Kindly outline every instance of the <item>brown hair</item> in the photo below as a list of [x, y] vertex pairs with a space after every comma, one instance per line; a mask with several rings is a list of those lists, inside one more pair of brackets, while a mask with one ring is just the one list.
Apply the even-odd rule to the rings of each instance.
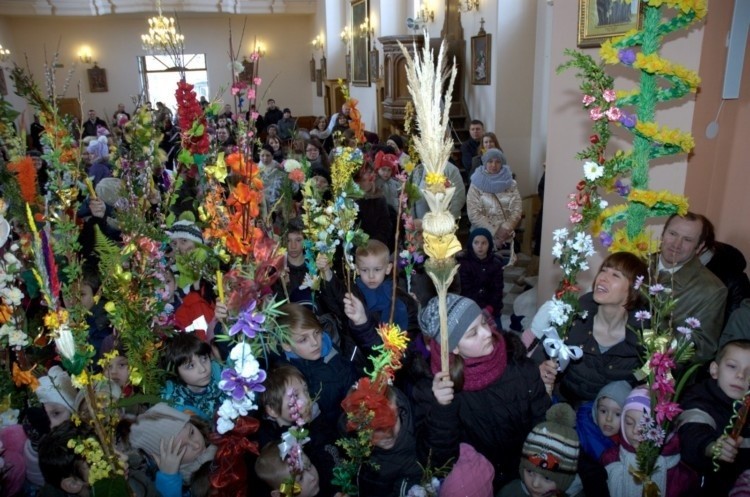
[[386, 245], [382, 242], [378, 240], [372, 238], [368, 240], [367, 244], [362, 246], [358, 246], [355, 253], [356, 258], [371, 256], [383, 256], [389, 262], [390, 251]]
[[167, 342], [161, 353], [160, 359], [162, 368], [178, 378], [177, 369], [184, 364], [190, 361], [193, 355], [202, 356], [211, 356], [211, 348], [209, 344], [201, 340], [195, 334], [184, 332], [178, 332], [171, 337]]
[[279, 307], [279, 311], [284, 314], [277, 318], [277, 323], [282, 326], [287, 326], [290, 332], [297, 330], [322, 330], [322, 326], [314, 313], [309, 307], [296, 303], [288, 303]]
[[269, 371], [264, 385], [266, 389], [260, 396], [259, 402], [261, 407], [264, 411], [269, 408], [273, 410], [277, 413], [281, 412], [284, 399], [287, 387], [293, 378], [297, 378], [302, 384], [307, 385], [306, 380], [300, 371], [296, 367], [286, 364]]
[[703, 215], [688, 211], [684, 216], [680, 216], [677, 214], [673, 214], [667, 219], [662, 233], [662, 237], [668, 228], [672, 220], [677, 217], [680, 217], [688, 221], [697, 221], [701, 223], [701, 231], [699, 236], [698, 245], [704, 243], [712, 249], [715, 242], [715, 237], [713, 224]]
[[728, 342], [721, 347], [714, 360], [717, 364], [720, 363], [723, 358], [726, 354], [726, 352], [730, 346], [734, 346], [742, 350], [750, 350], [750, 340], [736, 340]]
[[502, 151], [502, 149], [500, 145], [500, 143], [495, 133], [491, 132], [485, 132], [482, 137], [483, 138], [479, 141], [483, 144], [484, 138], [488, 137], [492, 139], [494, 143], [495, 146], [491, 148], [496, 148]]
[[634, 283], [639, 276], [646, 278], [648, 275], [648, 267], [642, 259], [629, 252], [617, 252], [609, 255], [603, 262], [597, 274], [602, 272], [606, 268], [610, 268], [619, 271], [628, 279], [629, 285], [629, 292], [624, 307], [629, 311], [635, 308], [640, 302], [640, 291], [634, 288]]

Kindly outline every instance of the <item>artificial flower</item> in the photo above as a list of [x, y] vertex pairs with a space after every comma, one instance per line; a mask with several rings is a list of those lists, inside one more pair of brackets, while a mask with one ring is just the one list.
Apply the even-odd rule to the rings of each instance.
[[585, 178], [589, 181], [595, 181], [603, 176], [605, 171], [603, 167], [595, 162], [591, 161], [586, 161], [583, 166]]

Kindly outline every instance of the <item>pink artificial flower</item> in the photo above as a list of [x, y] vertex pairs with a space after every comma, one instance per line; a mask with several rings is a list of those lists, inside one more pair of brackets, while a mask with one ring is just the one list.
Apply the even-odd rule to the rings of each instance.
[[619, 121], [620, 118], [622, 114], [619, 108], [617, 107], [612, 107], [605, 112], [605, 114], [610, 121]]
[[247, 137], [249, 138], [253, 138], [255, 134], [256, 133], [252, 130], [249, 130], [247, 133]]
[[567, 208], [574, 211], [577, 210], [578, 206], [578, 203], [574, 200], [572, 200], [567, 203]]
[[260, 86], [262, 82], [262, 79], [260, 77], [256, 77], [253, 79], [253, 83], [257, 86]]
[[576, 224], [580, 222], [583, 218], [582, 214], [578, 212], [574, 212], [576, 213], [571, 214], [570, 218], [570, 222], [574, 224]]
[[601, 107], [598, 106], [593, 108], [590, 111], [590, 118], [595, 121], [600, 119], [604, 117], [604, 113], [602, 112]]
[[253, 88], [249, 88], [247, 92], [247, 98], [250, 100], [252, 100], [256, 98], [256, 90]]
[[606, 102], [612, 102], [616, 100], [616, 95], [615, 91], [611, 89], [608, 89], [603, 92], [603, 97]]
[[596, 100], [595, 97], [588, 95], [584, 95], [583, 99], [582, 100], [583, 104], [587, 107]]
[[638, 276], [637, 276], [634, 284], [634, 288], [635, 290], [639, 290], [645, 278], [645, 276], [644, 275], [640, 275]]
[[658, 393], [659, 399], [669, 398], [675, 393], [674, 384], [674, 380], [670, 377], [665, 374], [656, 374], [651, 389]]
[[234, 84], [231, 88], [231, 93], [234, 97], [235, 96], [239, 93], [240, 89], [238, 86], [234, 86]]
[[659, 403], [655, 408], [656, 416], [656, 420], [659, 425], [665, 420], [671, 421], [677, 417], [682, 411], [678, 403], [672, 402], [666, 402], [664, 403]]
[[675, 367], [675, 363], [672, 357], [671, 352], [662, 353], [657, 351], [652, 357], [649, 362], [649, 367], [653, 369], [657, 375], [664, 374], [669, 371]]

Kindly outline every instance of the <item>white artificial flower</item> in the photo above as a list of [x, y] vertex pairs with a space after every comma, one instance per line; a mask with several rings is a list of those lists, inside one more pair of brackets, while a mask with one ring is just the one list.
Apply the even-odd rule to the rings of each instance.
[[13, 243], [12, 245], [11, 243], [10, 250], [14, 252], [15, 252], [19, 249], [19, 245], [17, 243]]
[[581, 271], [585, 271], [589, 270], [589, 266], [586, 260], [584, 260], [580, 263], [579, 267]]
[[555, 243], [555, 244], [552, 249], [552, 253], [553, 257], [558, 258], [562, 256], [563, 245], [559, 242]]
[[223, 402], [217, 412], [218, 416], [230, 419], [234, 419], [239, 416], [239, 412], [235, 407], [233, 401], [229, 398], [225, 398]]
[[227, 418], [219, 417], [217, 421], [217, 432], [222, 435], [232, 430], [235, 425], [233, 421]]
[[258, 361], [251, 355], [247, 355], [241, 363], [239, 362], [235, 363], [236, 370], [239, 375], [245, 378], [255, 378], [260, 370], [260, 365]]
[[251, 347], [248, 343], [244, 342], [240, 342], [233, 347], [229, 354], [230, 359], [234, 365], [235, 369], [238, 371], [242, 368], [245, 362], [249, 360], [249, 358], [255, 361], [255, 357], [253, 356]]
[[9, 306], [20, 306], [23, 298], [23, 294], [19, 289], [15, 287], [0, 289], [0, 294]]
[[13, 327], [7, 323], [1, 326], [0, 327], [0, 338], [7, 336], [9, 336], [12, 331], [13, 331]]
[[567, 228], [559, 228], [561, 229], [554, 230], [553, 233], [553, 241], [559, 242], [559, 241], [563, 240], [568, 237], [568, 232]]
[[28, 335], [22, 331], [18, 329], [13, 329], [8, 336], [8, 343], [10, 347], [14, 347], [17, 349], [21, 349], [29, 344]]
[[58, 352], [65, 358], [69, 360], [73, 359], [75, 355], [75, 342], [71, 330], [67, 324], [62, 324], [56, 331], [56, 336], [54, 339]]
[[604, 199], [599, 199], [599, 205], [601, 209], [605, 209], [608, 207], [609, 203]]
[[292, 159], [286, 159], [283, 164], [284, 170], [288, 173], [289, 173], [295, 170], [302, 168], [302, 167], [301, 163], [296, 160]]
[[19, 260], [17, 259], [15, 255], [10, 252], [6, 252], [3, 257], [3, 258], [7, 264], [14, 266], [19, 264]]
[[591, 161], [586, 161], [583, 166], [585, 178], [589, 181], [594, 181], [602, 177], [604, 173], [604, 168], [595, 162]]

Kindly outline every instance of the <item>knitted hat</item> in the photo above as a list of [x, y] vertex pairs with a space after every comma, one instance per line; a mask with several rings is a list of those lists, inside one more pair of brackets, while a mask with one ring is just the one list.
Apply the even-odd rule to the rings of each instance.
[[[460, 340], [471, 324], [482, 312], [478, 305], [471, 299], [454, 294], [447, 294], [447, 301], [448, 328], [449, 338], [449, 350], [454, 350], [457, 346]], [[422, 331], [433, 339], [439, 340], [440, 332], [439, 301], [439, 297], [433, 297], [421, 313], [419, 317], [419, 323]]]
[[168, 231], [168, 235], [171, 240], [181, 239], [190, 240], [196, 243], [202, 244], [203, 242], [202, 234], [199, 228], [194, 222], [187, 220], [181, 220], [174, 223]]
[[114, 178], [110, 177], [108, 178], [103, 178], [96, 184], [95, 191], [98, 197], [107, 205], [114, 207], [118, 200], [123, 197], [122, 193], [123, 183], [119, 178]]
[[525, 469], [536, 472], [555, 482], [558, 491], [566, 491], [574, 481], [576, 475], [579, 450], [579, 439], [575, 428], [576, 414], [568, 404], [560, 403], [552, 406], [547, 412], [546, 421], [539, 424], [529, 433], [523, 446], [520, 467], [521, 472]]
[[491, 254], [494, 250], [493, 236], [488, 229], [484, 228], [476, 228], [470, 232], [468, 242], [468, 246], [472, 247], [474, 239], [478, 236], [484, 236], [489, 243], [488, 252], [486, 253]]
[[404, 142], [401, 136], [394, 134], [395, 135], [390, 135], [386, 141], [393, 141], [401, 152], [404, 148]]
[[621, 429], [623, 436], [628, 442], [632, 444], [625, 434], [625, 413], [630, 410], [639, 410], [645, 412], [650, 412], [650, 398], [648, 390], [642, 387], [638, 387], [631, 391], [624, 403], [621, 419]]
[[44, 404], [49, 403], [56, 403], [61, 405], [70, 412], [73, 412], [77, 393], [76, 389], [73, 387], [70, 376], [59, 366], [54, 366], [48, 371], [48, 375], [39, 378], [39, 387], [34, 391], [40, 402]]
[[600, 390], [592, 405], [592, 413], [595, 421], [599, 400], [603, 398], [609, 398], [615, 402], [622, 408], [625, 404], [627, 398], [632, 389], [631, 385], [626, 381], [623, 380], [609, 383]]
[[439, 497], [453, 497], [457, 496], [468, 497], [493, 497], [493, 490], [494, 468], [490, 462], [470, 445], [465, 443], [460, 443], [460, 454], [458, 459], [440, 487]]
[[97, 139], [90, 142], [87, 147], [87, 152], [93, 155], [93, 159], [104, 158], [109, 157], [109, 150], [107, 142], [107, 137], [103, 135], [99, 135]]
[[391, 174], [394, 176], [398, 174], [398, 164], [399, 166], [398, 158], [393, 154], [387, 154], [381, 150], [375, 155], [374, 164], [374, 169], [377, 173], [377, 171], [382, 168], [388, 168], [391, 170]]
[[138, 417], [136, 422], [131, 427], [129, 440], [132, 447], [143, 450], [149, 454], [159, 454], [161, 440], [176, 436], [185, 426], [190, 420], [190, 416], [186, 413], [177, 410], [164, 403], [159, 403], [150, 408], [143, 414]]
[[507, 164], [506, 158], [501, 150], [495, 148], [491, 148], [486, 151], [482, 156], [482, 164], [487, 164], [491, 160], [500, 160], [502, 166]]

